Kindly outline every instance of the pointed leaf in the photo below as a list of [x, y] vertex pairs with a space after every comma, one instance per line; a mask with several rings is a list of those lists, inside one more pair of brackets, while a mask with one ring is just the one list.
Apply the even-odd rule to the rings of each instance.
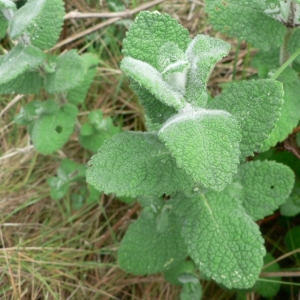
[[186, 90], [185, 97], [187, 98], [188, 102], [197, 107], [204, 107], [208, 98], [206, 90], [207, 81], [211, 71], [216, 63], [222, 58], [227, 55], [230, 49], [230, 45], [224, 41], [203, 35], [197, 35], [189, 45], [186, 51], [187, 59], [191, 66], [188, 72], [187, 77]]
[[179, 110], [185, 106], [185, 100], [182, 94], [173, 89], [168, 83], [164, 81], [161, 74], [149, 64], [142, 61], [137, 60], [130, 57], [125, 57], [122, 61], [121, 68], [126, 74], [132, 78], [138, 83], [144, 87], [152, 94], [165, 104], [173, 107], [177, 110]]
[[189, 32], [180, 25], [179, 25], [177, 21], [166, 14], [160, 14], [158, 11], [152, 12], [143, 11], [137, 16], [134, 23], [131, 25], [126, 37], [123, 42], [123, 52], [125, 56], [129, 56], [135, 59], [143, 61], [151, 65], [159, 71], [163, 71], [165, 64], [161, 65], [161, 59], [160, 54], [164, 55], [166, 44], [170, 43], [178, 49], [185, 51], [190, 41]]
[[242, 203], [248, 213], [254, 221], [261, 219], [268, 215], [272, 214], [279, 206], [285, 202], [292, 190], [294, 183], [294, 174], [292, 170], [285, 165], [271, 161], [253, 161], [241, 165], [237, 177], [243, 187], [242, 192]]
[[240, 154], [239, 150], [240, 132], [238, 124], [230, 114], [224, 111], [199, 109], [180, 113], [169, 119], [159, 131], [159, 137], [166, 145], [176, 160], [179, 167], [184, 169], [187, 173], [191, 175], [196, 182], [199, 182], [208, 188], [220, 191], [232, 180], [232, 175], [236, 172]]
[[160, 232], [156, 230], [156, 218], [155, 214], [145, 214], [142, 212], [141, 216], [134, 223], [130, 225], [121, 243], [121, 245], [118, 251], [118, 261], [120, 266], [129, 273], [142, 275], [147, 274], [153, 274], [167, 270], [186, 258], [187, 252], [185, 244], [180, 235], [181, 227], [177, 224], [175, 215], [171, 215], [169, 225], [166, 231]]
[[45, 57], [43, 51], [33, 46], [23, 46], [19, 44], [16, 46], [5, 55], [0, 57], [0, 85], [7, 83], [11, 80], [16, 78], [19, 75], [30, 69], [35, 68], [42, 64]]
[[213, 192], [195, 195], [194, 198], [178, 197], [172, 203], [182, 222], [182, 234], [188, 247], [188, 251], [190, 256], [203, 274], [228, 288], [248, 288], [253, 286], [260, 272], [263, 262], [263, 258], [265, 251], [262, 238], [258, 227], [246, 213], [239, 201], [228, 193], [227, 189], [221, 193]]
[[0, 39], [2, 39], [6, 34], [8, 26], [8, 21], [1, 12], [0, 10]]
[[160, 142], [156, 134], [137, 132], [122, 132], [107, 140], [89, 162], [90, 166], [87, 171], [87, 181], [97, 189], [106, 193], [115, 193], [121, 196], [125, 195], [135, 197], [139, 195], [147, 195], [160, 196], [164, 194], [170, 194], [179, 190], [186, 189], [192, 182], [191, 178], [181, 169], [177, 168], [176, 163], [162, 142]]
[[282, 84], [277, 81], [269, 79], [260, 79], [262, 80], [240, 81], [242, 82], [233, 83], [219, 96], [210, 102], [209, 107], [215, 109], [221, 109], [229, 112], [236, 118], [240, 125], [242, 134], [242, 140], [240, 145], [241, 153], [241, 159], [243, 159], [247, 156], [252, 155], [254, 151], [258, 151], [263, 141], [267, 139], [274, 127], [280, 116], [280, 112], [283, 101], [283, 91]]
[[267, 15], [268, 4], [264, 1], [232, 0], [205, 0], [206, 4], [205, 9], [209, 16], [210, 22], [214, 27], [215, 30], [220, 31], [234, 37], [237, 37], [241, 40], [245, 40], [256, 48], [260, 48], [266, 51], [279, 46], [283, 44], [285, 32], [286, 30], [284, 25], [280, 22], [272, 18], [272, 15]]
[[40, 153], [45, 154], [49, 154], [61, 148], [68, 140], [73, 131], [76, 120], [77, 112], [78, 114], [76, 107], [70, 104], [64, 104], [59, 111], [54, 114], [49, 114], [43, 115], [36, 121], [34, 123], [31, 134], [32, 136], [32, 141], [35, 147]]
[[27, 3], [18, 10], [10, 21], [9, 28], [10, 35], [12, 39], [16, 39], [22, 34], [27, 34], [32, 45], [42, 49], [48, 49], [55, 45], [59, 37], [63, 25], [64, 9], [64, 2], [61, 0], [28, 0]]
[[75, 50], [71, 50], [60, 56], [55, 60], [55, 71], [50, 73], [46, 73], [45, 84], [45, 89], [50, 93], [54, 93], [63, 92], [73, 88], [80, 84], [83, 80], [82, 74], [86, 73], [85, 72], [85, 67], [84, 63], [79, 55], [77, 54]]

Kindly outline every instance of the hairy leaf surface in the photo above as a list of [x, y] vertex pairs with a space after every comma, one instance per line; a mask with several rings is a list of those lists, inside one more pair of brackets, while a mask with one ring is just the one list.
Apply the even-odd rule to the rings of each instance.
[[93, 156], [89, 163], [91, 165], [87, 171], [87, 181], [99, 190], [108, 193], [115, 193], [122, 196], [124, 195], [134, 197], [140, 195], [149, 195], [160, 196], [163, 194], [170, 194], [177, 191], [186, 189], [193, 181], [183, 170], [178, 168], [175, 161], [171, 156], [168, 149], [164, 145], [158, 138], [156, 134], [137, 132], [124, 132], [115, 135], [110, 139], [104, 142], [103, 146], [99, 149], [98, 153]]
[[134, 59], [130, 57], [125, 57], [122, 61], [121, 65], [121, 69], [126, 72], [126, 74], [132, 78], [137, 82], [148, 90], [152, 94], [166, 105], [174, 107], [177, 110], [179, 110], [185, 106], [185, 100], [182, 94], [171, 88], [171, 86], [165, 81], [163, 79], [162, 75], [154, 68], [149, 64], [139, 60]]
[[187, 59], [191, 66], [189, 70], [187, 75], [186, 90], [185, 96], [192, 105], [196, 107], [201, 107], [205, 106], [207, 99], [206, 84], [211, 71], [214, 67], [215, 63], [228, 54], [230, 49], [230, 45], [224, 41], [203, 35], [197, 35], [189, 45], [186, 51]]
[[15, 79], [19, 75], [30, 69], [38, 67], [43, 61], [45, 57], [43, 51], [33, 46], [24, 46], [20, 44], [16, 46], [5, 55], [0, 57], [0, 85], [7, 83], [13, 79]]
[[261, 219], [268, 215], [272, 214], [279, 206], [285, 202], [292, 190], [294, 183], [294, 173], [290, 168], [283, 164], [272, 161], [253, 161], [241, 165], [237, 176], [238, 180], [243, 186], [242, 193], [242, 203], [245, 208], [247, 213], [252, 217], [254, 221]]
[[10, 35], [12, 39], [17, 39], [22, 33], [29, 37], [31, 44], [42, 49], [48, 49], [55, 45], [62, 29], [64, 13], [64, 2], [61, 0], [28, 0], [28, 2], [18, 10], [16, 12], [9, 25]]
[[88, 53], [82, 55], [81, 58], [85, 66], [86, 70], [85, 74], [80, 76], [83, 76], [83, 80], [81, 84], [72, 89], [68, 90], [67, 97], [68, 101], [73, 104], [77, 105], [84, 102], [91, 84], [93, 84], [92, 83], [97, 71], [98, 59], [95, 55]]
[[165, 231], [158, 231], [156, 227], [156, 215], [147, 213], [143, 211], [141, 215], [134, 223], [130, 225], [121, 243], [121, 245], [118, 251], [118, 261], [120, 266], [129, 273], [142, 275], [147, 274], [153, 274], [167, 270], [185, 259], [187, 255], [187, 250], [183, 239], [180, 234], [181, 228], [180, 224], [177, 223], [176, 216], [171, 214], [169, 224]]
[[134, 23], [131, 25], [126, 37], [123, 42], [123, 52], [125, 56], [129, 56], [135, 59], [143, 61], [151, 65], [159, 71], [162, 72], [166, 65], [165, 63], [162, 63], [162, 56], [169, 56], [165, 51], [166, 44], [171, 44], [178, 49], [185, 51], [190, 41], [189, 32], [180, 25], [179, 25], [177, 21], [166, 14], [161, 14], [157, 11], [153, 12], [148, 12], [144, 11], [137, 16]]
[[47, 114], [43, 115], [36, 121], [34, 123], [31, 134], [33, 143], [35, 147], [40, 153], [45, 154], [49, 154], [61, 148], [68, 140], [73, 131], [76, 120], [76, 117], [78, 112], [76, 107], [70, 104], [65, 104], [58, 111], [53, 114]]
[[215, 30], [220, 31], [234, 37], [237, 37], [242, 40], [245, 40], [250, 43], [255, 47], [267, 51], [283, 44], [285, 32], [286, 31], [285, 26], [278, 21], [268, 16], [265, 12], [268, 8], [267, 4], [263, 1], [233, 0], [206, 0], [206, 12], [209, 14], [210, 22], [213, 25]]
[[73, 88], [81, 84], [83, 80], [83, 76], [82, 76], [85, 72], [85, 65], [81, 57], [77, 54], [75, 50], [71, 50], [55, 59], [55, 71], [50, 73], [46, 73], [45, 84], [45, 89], [50, 93], [54, 93], [63, 92]]
[[222, 193], [212, 192], [195, 195], [194, 198], [178, 197], [172, 202], [174, 209], [178, 214], [182, 222], [182, 235], [188, 247], [188, 253], [198, 267], [201, 273], [208, 277], [213, 279], [229, 288], [249, 288], [254, 284], [260, 272], [263, 262], [263, 258], [265, 251], [262, 238], [258, 227], [247, 214], [239, 201], [226, 189]]
[[290, 217], [295, 216], [300, 213], [300, 186], [298, 181], [297, 181], [293, 190], [291, 194], [284, 204], [280, 206], [280, 213], [284, 216]]
[[269, 137], [277, 122], [280, 116], [280, 113], [283, 102], [283, 91], [282, 84], [274, 80], [268, 79], [263, 79], [259, 80], [243, 81], [230, 84], [229, 88], [225, 90], [222, 94], [209, 103], [209, 107], [215, 109], [221, 109], [229, 112], [236, 118], [240, 125], [242, 134], [242, 140], [240, 145], [241, 153], [241, 159], [244, 159], [246, 156], [253, 155], [253, 152], [258, 151], [263, 142]]
[[224, 111], [199, 109], [180, 113], [169, 119], [159, 131], [159, 137], [166, 145], [176, 160], [179, 167], [183, 169], [192, 176], [195, 182], [200, 182], [205, 187], [219, 191], [223, 189], [232, 179], [232, 175], [236, 173], [239, 160], [240, 150], [239, 152], [240, 130], [238, 124], [230, 114]]

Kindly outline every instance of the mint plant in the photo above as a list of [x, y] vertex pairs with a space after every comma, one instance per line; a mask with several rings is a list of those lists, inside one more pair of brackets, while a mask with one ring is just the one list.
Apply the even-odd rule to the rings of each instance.
[[[283, 83], [272, 79], [259, 79], [234, 83], [220, 95], [209, 101], [206, 86], [211, 71], [216, 63], [228, 54], [231, 46], [224, 41], [203, 35], [191, 39], [187, 30], [166, 14], [141, 12], [131, 26], [123, 43], [124, 58], [121, 63], [121, 68], [127, 75], [146, 113], [148, 132], [122, 132], [105, 141], [96, 154], [91, 158], [87, 172], [87, 181], [97, 189], [106, 193], [114, 193], [118, 196], [137, 197], [143, 209], [138, 219], [130, 225], [121, 243], [118, 253], [119, 266], [129, 273], [142, 275], [164, 272], [166, 279], [183, 286], [181, 299], [201, 299], [201, 288], [194, 267], [184, 267], [192, 260], [202, 279], [212, 279], [228, 288], [248, 289], [254, 286], [263, 265], [263, 258], [266, 254], [260, 231], [255, 221], [274, 212], [288, 197], [294, 185], [294, 173], [288, 166], [272, 161], [248, 161], [247, 158], [260, 150], [278, 123], [283, 105]], [[176, 274], [176, 278], [169, 277], [171, 273]]]

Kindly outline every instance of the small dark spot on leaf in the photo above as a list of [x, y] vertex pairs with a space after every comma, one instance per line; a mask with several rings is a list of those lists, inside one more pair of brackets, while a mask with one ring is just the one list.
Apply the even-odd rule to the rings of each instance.
[[271, 185], [270, 188], [273, 189], [276, 187], [273, 185]]
[[58, 125], [59, 126], [56, 126], [55, 130], [57, 133], [61, 133], [63, 129], [62, 126]]

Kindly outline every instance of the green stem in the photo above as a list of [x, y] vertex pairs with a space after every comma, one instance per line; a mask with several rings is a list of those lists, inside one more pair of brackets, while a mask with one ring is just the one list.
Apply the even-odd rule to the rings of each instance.
[[292, 53], [294, 54], [290, 56], [282, 65], [273, 75], [271, 78], [272, 79], [277, 79], [280, 74], [298, 57], [299, 54], [300, 56], [300, 47], [296, 52]]

